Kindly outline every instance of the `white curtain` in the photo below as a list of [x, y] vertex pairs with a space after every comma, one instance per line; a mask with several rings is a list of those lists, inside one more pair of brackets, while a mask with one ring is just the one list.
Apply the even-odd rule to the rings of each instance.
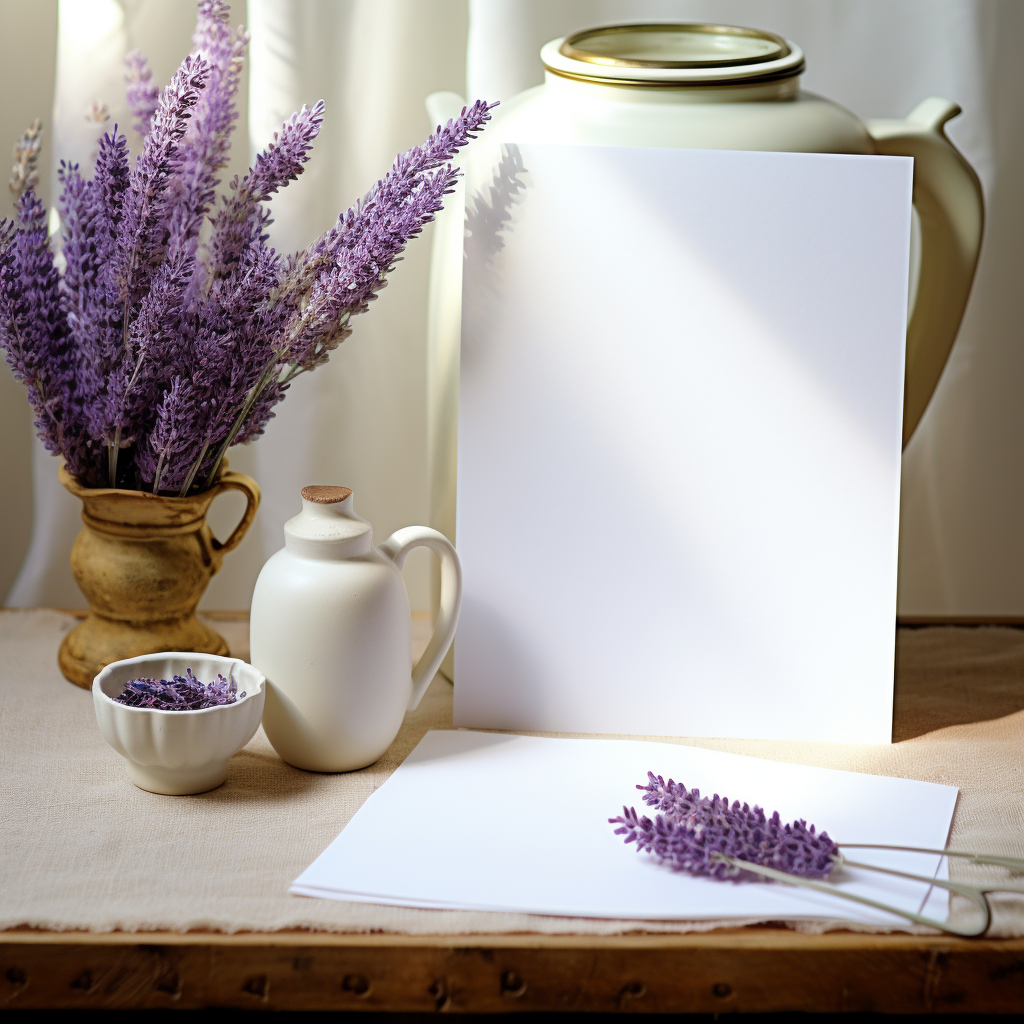
[[[948, 132], [983, 178], [989, 221], [978, 277], [959, 339], [935, 397], [904, 458], [900, 567], [901, 613], [1024, 614], [1024, 464], [1018, 453], [1024, 433], [1024, 404], [1018, 396], [1024, 376], [1024, 290], [1020, 282], [1024, 252], [1024, 64], [1015, 50], [1024, 29], [1024, 5], [1017, 0], [468, 0], [454, 0], [249, 0], [248, 21], [253, 31], [248, 129], [253, 148], [265, 142], [281, 119], [304, 102], [327, 99], [327, 121], [307, 174], [275, 201], [274, 239], [284, 248], [307, 243], [383, 172], [394, 153], [422, 139], [429, 128], [422, 99], [436, 89], [501, 100], [543, 80], [537, 50], [550, 38], [602, 22], [653, 19], [745, 24], [770, 29], [797, 41], [807, 53], [806, 88], [830, 96], [863, 117], [902, 116], [927, 95], [946, 96], [965, 108]], [[380, 299], [328, 366], [299, 381], [261, 441], [232, 451], [232, 465], [258, 477], [266, 499], [254, 531], [210, 586], [206, 607], [246, 608], [261, 561], [281, 544], [281, 524], [296, 510], [298, 488], [312, 481], [354, 486], [358, 510], [373, 522], [378, 536], [426, 517], [425, 315], [429, 238], [414, 242]], [[102, 87], [113, 112], [120, 91], [120, 57], [135, 44], [147, 48], [164, 78], [187, 49], [192, 5], [175, 0], [61, 0], [55, 151], [85, 153], [91, 143], [78, 110]], [[78, 507], [57, 487], [53, 460], [41, 454], [35, 464], [36, 513], [32, 547], [7, 603], [74, 606], [82, 603], [67, 568], [67, 554], [78, 527]], [[428, 607], [426, 559], [407, 570], [414, 607]], [[81, 10], [87, 6], [106, 13], [83, 32]], [[236, 509], [224, 508], [213, 517], [223, 536]]]

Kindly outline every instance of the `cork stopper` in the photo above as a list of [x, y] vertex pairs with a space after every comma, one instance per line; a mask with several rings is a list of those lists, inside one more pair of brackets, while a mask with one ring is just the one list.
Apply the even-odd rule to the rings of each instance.
[[302, 488], [301, 497], [306, 500], [323, 505], [329, 505], [344, 502], [353, 492], [351, 488], [341, 486], [323, 485], [309, 485]]

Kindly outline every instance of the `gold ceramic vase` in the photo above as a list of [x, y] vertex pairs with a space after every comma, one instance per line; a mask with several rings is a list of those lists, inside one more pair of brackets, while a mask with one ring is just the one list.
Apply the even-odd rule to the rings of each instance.
[[[165, 651], [188, 651], [229, 655], [226, 640], [196, 619], [196, 608], [211, 578], [219, 571], [225, 554], [238, 546], [251, 524], [260, 502], [260, 488], [250, 476], [227, 470], [227, 460], [211, 488], [188, 497], [169, 497], [136, 490], [82, 487], [61, 465], [58, 475], [63, 486], [83, 503], [83, 527], [71, 551], [71, 569], [91, 608], [85, 621], [70, 631], [60, 647], [58, 662], [64, 676], [77, 685], [88, 688], [102, 668], [116, 660]], [[205, 518], [214, 499], [229, 488], [243, 492], [249, 501], [244, 514], [225, 544], [215, 539]]]

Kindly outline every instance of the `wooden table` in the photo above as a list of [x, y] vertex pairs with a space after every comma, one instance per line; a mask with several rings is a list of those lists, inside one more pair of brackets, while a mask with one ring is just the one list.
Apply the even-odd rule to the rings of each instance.
[[[0, 1006], [7, 1008], [173, 1008], [232, 1007], [252, 1009], [485, 1012], [558, 1011], [714, 1013], [736, 1011], [1024, 1013], [1024, 939], [964, 940], [945, 936], [887, 935], [836, 932], [815, 936], [768, 926], [679, 935], [572, 936], [510, 935], [441, 936], [355, 935], [292, 932], [267, 934], [65, 933], [19, 930], [0, 933]], [[1007, 688], [1005, 682], [988, 696], [978, 690], [931, 694], [933, 726], [973, 720], [980, 707], [988, 719], [1024, 708], [1024, 686]], [[898, 671], [895, 737], [901, 740], [901, 685]]]
[[177, 1008], [230, 1007], [254, 1009], [501, 1012], [546, 1010], [614, 1012], [840, 1011], [1024, 1013], [1024, 940], [958, 940], [942, 937], [835, 933], [812, 937], [769, 927], [684, 935], [595, 937], [531, 936], [418, 937], [320, 934], [227, 935], [4, 933], [0, 1004], [8, 1008]]

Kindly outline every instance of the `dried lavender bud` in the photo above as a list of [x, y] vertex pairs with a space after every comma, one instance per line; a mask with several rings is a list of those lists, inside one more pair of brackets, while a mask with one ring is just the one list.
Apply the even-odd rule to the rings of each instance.
[[85, 112], [85, 120], [99, 124], [106, 123], [110, 118], [110, 114], [107, 105], [96, 100], [93, 100]]
[[9, 183], [10, 192], [19, 197], [26, 189], [34, 188], [39, 180], [37, 164], [41, 142], [41, 120], [37, 118], [15, 145], [13, 154], [14, 162]]
[[614, 834], [625, 835], [625, 843], [636, 843], [638, 849], [652, 853], [674, 869], [721, 879], [762, 879], [751, 872], [745, 872], [723, 859], [723, 855], [806, 878], [825, 878], [832, 871], [839, 855], [838, 847], [825, 832], [818, 833], [802, 819], [785, 825], [776, 811], [769, 820], [760, 807], [732, 802], [723, 796], [701, 797], [699, 790], [688, 790], [684, 786], [648, 772], [648, 786], [638, 785], [646, 804], [661, 811], [654, 820], [637, 814], [636, 809], [623, 807], [623, 816], [608, 819], [610, 823], [621, 825]]
[[134, 127], [144, 138], [149, 132], [152, 118], [156, 111], [160, 96], [160, 89], [152, 84], [152, 71], [145, 56], [137, 49], [128, 54], [125, 60], [127, 71], [125, 76], [127, 81], [126, 96], [129, 107], [135, 115], [136, 121]]
[[128, 681], [123, 691], [112, 699], [127, 706], [172, 711], [187, 711], [231, 704], [246, 696], [246, 692], [237, 693], [237, 684], [219, 674], [216, 681], [209, 683], [200, 682], [189, 667], [184, 676], [176, 675], [170, 680], [141, 677]]

